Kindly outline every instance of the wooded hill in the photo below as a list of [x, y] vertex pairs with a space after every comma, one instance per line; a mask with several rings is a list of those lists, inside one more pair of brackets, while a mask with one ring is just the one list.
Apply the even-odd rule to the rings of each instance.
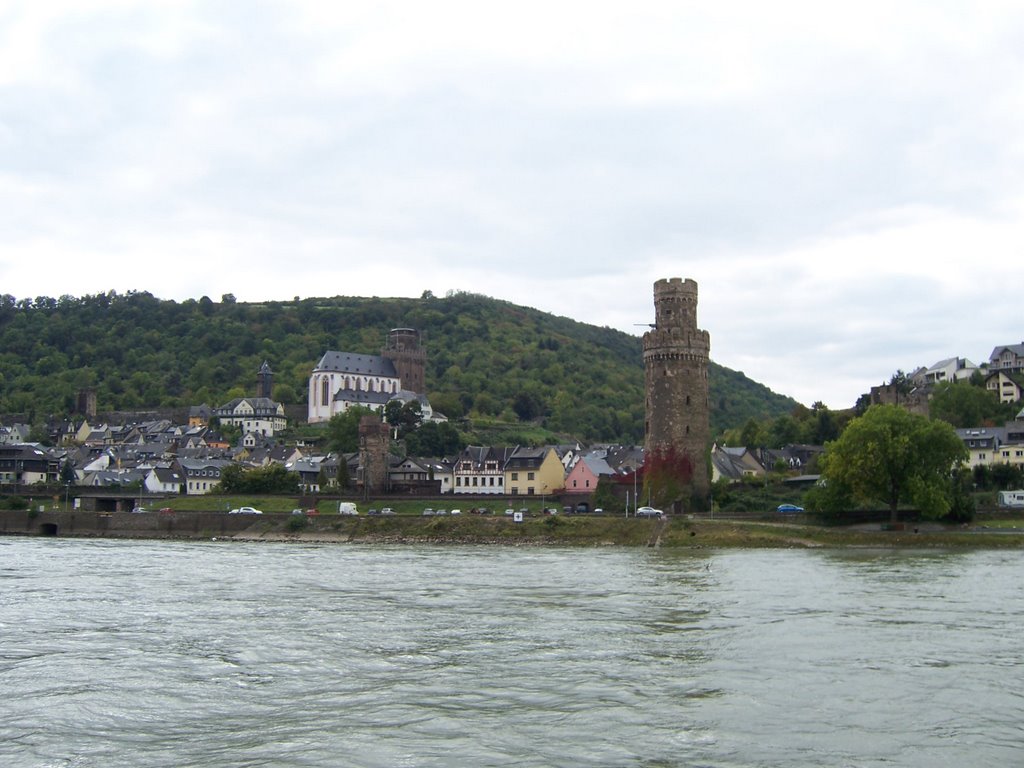
[[[226, 295], [219, 303], [206, 298], [181, 302], [159, 299], [147, 292], [109, 293], [80, 297], [22, 299], [0, 296], [0, 414], [20, 414], [31, 422], [71, 413], [78, 389], [94, 387], [99, 412], [223, 404], [232, 398], [255, 394], [256, 371], [265, 360], [274, 372], [274, 399], [304, 414], [308, 376], [327, 349], [379, 355], [391, 327], [420, 329], [427, 352], [427, 388], [432, 407], [453, 419], [468, 418], [469, 423], [539, 425], [551, 432], [590, 441], [640, 442], [643, 438], [644, 406], [641, 338], [605, 327], [598, 327], [476, 294], [457, 293], [441, 298], [427, 292], [420, 298], [309, 298], [283, 302], [241, 303]], [[740, 373], [712, 363], [709, 371], [712, 433], [790, 412], [797, 404], [793, 399], [774, 393]]]

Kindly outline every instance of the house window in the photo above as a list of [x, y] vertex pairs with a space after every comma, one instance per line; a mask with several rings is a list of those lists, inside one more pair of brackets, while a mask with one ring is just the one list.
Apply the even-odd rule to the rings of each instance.
[[472, 479], [472, 484], [475, 488], [478, 484], [478, 478], [474, 476]]
[[511, 480], [516, 481], [518, 480], [518, 474], [517, 472], [513, 472], [512, 474], [511, 472]]
[[573, 480], [573, 487], [576, 488], [577, 486], [577, 480]]
[[327, 406], [329, 402], [329, 381], [325, 376], [321, 381], [321, 405]]
[[531, 481], [535, 479], [535, 473], [533, 472], [528, 472], [528, 480]]

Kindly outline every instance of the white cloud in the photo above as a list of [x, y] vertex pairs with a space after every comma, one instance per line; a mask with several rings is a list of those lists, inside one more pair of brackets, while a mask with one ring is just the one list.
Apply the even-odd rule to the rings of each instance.
[[134, 289], [178, 299], [231, 292], [243, 300], [327, 294], [419, 296], [423, 291], [470, 290], [636, 333], [653, 317], [652, 283], [663, 276], [693, 277], [700, 285], [699, 323], [711, 333], [713, 358], [800, 400], [844, 407], [895, 371], [955, 355], [984, 359], [993, 346], [1021, 336], [1005, 286], [1020, 286], [1024, 101], [1018, 84], [1024, 12], [1011, 2], [821, 4], [815, 2], [684, 4], [641, 0], [626, 7], [589, 3], [351, 3], [287, 2], [240, 6], [122, 0], [54, 2], [0, 9], [0, 286], [17, 297]]

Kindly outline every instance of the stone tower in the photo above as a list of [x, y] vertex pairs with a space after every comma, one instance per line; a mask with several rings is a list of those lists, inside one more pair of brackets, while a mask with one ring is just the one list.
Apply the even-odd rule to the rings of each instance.
[[364, 498], [387, 490], [388, 480], [388, 451], [390, 440], [390, 429], [377, 415], [366, 415], [361, 418], [358, 426], [359, 438], [359, 463], [362, 487]]
[[687, 455], [693, 463], [692, 496], [707, 497], [710, 487], [705, 454], [710, 436], [708, 374], [710, 343], [708, 331], [698, 329], [696, 316], [698, 293], [697, 283], [690, 279], [672, 278], [659, 280], [654, 284], [655, 326], [643, 336], [643, 353], [645, 373], [645, 453], [649, 456], [657, 450], [673, 449], [677, 455]]
[[265, 360], [258, 371], [257, 378], [256, 397], [272, 399], [272, 386], [273, 372]]
[[392, 361], [398, 374], [402, 389], [407, 390], [420, 394], [425, 394], [425, 375], [426, 351], [421, 345], [419, 331], [411, 328], [397, 328], [391, 330], [388, 335], [386, 346], [382, 352], [382, 356]]

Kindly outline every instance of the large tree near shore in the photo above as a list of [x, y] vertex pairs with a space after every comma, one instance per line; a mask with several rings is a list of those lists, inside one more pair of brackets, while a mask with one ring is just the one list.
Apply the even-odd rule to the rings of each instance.
[[861, 416], [850, 422], [837, 440], [827, 444], [821, 463], [823, 480], [830, 491], [825, 496], [835, 499], [845, 497], [861, 503], [885, 504], [890, 510], [892, 523], [897, 521], [900, 504], [911, 504], [928, 517], [941, 517], [949, 511], [953, 502], [953, 471], [968, 455], [964, 443], [948, 423], [913, 414], [895, 405], [873, 405]]

